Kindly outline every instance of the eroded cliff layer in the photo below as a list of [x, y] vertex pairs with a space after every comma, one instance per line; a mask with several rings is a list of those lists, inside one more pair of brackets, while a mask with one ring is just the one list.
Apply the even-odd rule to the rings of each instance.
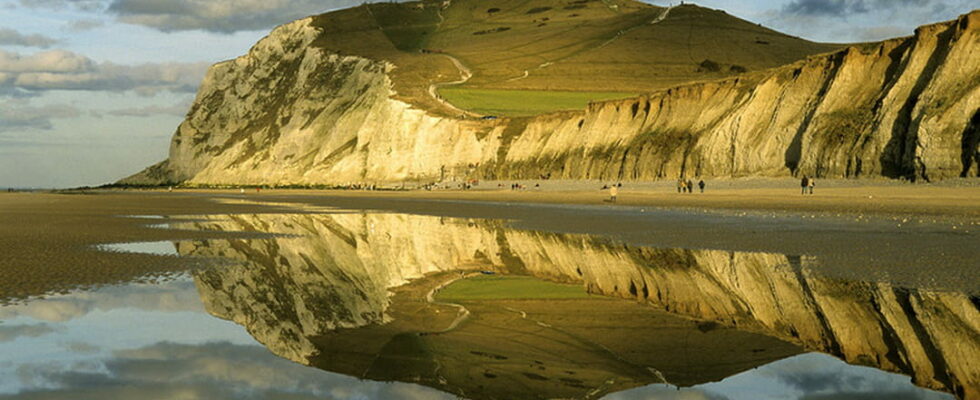
[[914, 36], [853, 47], [781, 67], [724, 80], [685, 85], [633, 99], [595, 103], [582, 111], [553, 113], [530, 118], [478, 120], [437, 116], [396, 99], [391, 78], [395, 63], [336, 53], [316, 44], [328, 31], [311, 17], [278, 28], [243, 57], [212, 66], [187, 117], [174, 135], [169, 159], [121, 182], [131, 184], [323, 184], [421, 182], [469, 178], [527, 178], [548, 175], [554, 178], [641, 180], [695, 175], [713, 177], [811, 175], [821, 177], [898, 177], [932, 180], [980, 173], [980, 13], [975, 11], [954, 21], [921, 27]]

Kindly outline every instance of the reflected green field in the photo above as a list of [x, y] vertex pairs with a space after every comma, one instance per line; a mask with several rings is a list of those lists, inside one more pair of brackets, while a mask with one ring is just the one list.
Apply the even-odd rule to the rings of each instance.
[[635, 97], [637, 93], [619, 92], [585, 92], [522, 90], [481, 89], [454, 87], [440, 88], [440, 95], [454, 105], [460, 108], [488, 115], [516, 117], [529, 116], [555, 111], [584, 109], [590, 102]]

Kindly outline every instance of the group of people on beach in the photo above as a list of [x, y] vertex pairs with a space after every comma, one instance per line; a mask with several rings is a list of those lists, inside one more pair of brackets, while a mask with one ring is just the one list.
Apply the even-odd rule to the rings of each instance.
[[[677, 189], [678, 193], [693, 193], [694, 187], [695, 186], [692, 180], [689, 179], [687, 180], [680, 178], [677, 183]], [[699, 179], [697, 186], [702, 194], [706, 186], [706, 184], [703, 179]]]
[[805, 195], [808, 194], [812, 195], [815, 184], [815, 179], [804, 175], [801, 180], [801, 194]]

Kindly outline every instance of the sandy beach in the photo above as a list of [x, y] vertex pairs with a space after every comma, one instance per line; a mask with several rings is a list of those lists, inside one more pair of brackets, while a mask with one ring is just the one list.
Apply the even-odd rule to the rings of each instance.
[[[980, 222], [980, 180], [966, 180], [930, 185], [916, 185], [885, 181], [865, 182], [840, 180], [819, 182], [814, 195], [801, 195], [798, 181], [794, 179], [754, 179], [741, 181], [733, 180], [709, 182], [705, 192], [678, 193], [673, 182], [664, 182], [640, 184], [627, 182], [618, 191], [617, 206], [642, 206], [712, 210], [739, 210], [817, 212], [839, 214], [913, 215], [919, 217], [944, 217], [952, 221]], [[451, 200], [527, 203], [594, 205], [608, 205], [609, 192], [600, 188], [614, 183], [570, 181], [486, 181], [470, 190], [440, 189], [430, 191], [343, 191], [263, 190], [263, 194], [316, 195]], [[519, 183], [527, 188], [519, 190], [509, 190], [511, 183]]]
[[537, 190], [481, 190], [379, 191], [250, 190], [243, 195], [237, 190], [114, 191], [51, 193], [0, 193], [0, 247], [6, 251], [0, 262], [0, 299], [20, 298], [81, 286], [103, 284], [190, 268], [195, 261], [159, 256], [98, 251], [96, 245], [105, 243], [190, 240], [216, 234], [151, 228], [152, 220], [124, 217], [131, 215], [183, 215], [281, 212], [303, 210], [308, 206], [372, 210], [509, 221], [516, 227], [541, 231], [595, 235], [634, 245], [770, 252], [818, 257], [825, 273], [860, 279], [884, 279], [896, 284], [980, 292], [975, 272], [980, 253], [980, 186], [826, 185], [811, 196], [800, 196], [798, 189], [758, 185], [752, 188], [716, 187], [703, 193], [679, 194], [670, 187], [623, 187], [615, 204], [609, 203], [606, 191], [582, 189], [596, 184], [589, 182], [561, 186], [544, 184]]

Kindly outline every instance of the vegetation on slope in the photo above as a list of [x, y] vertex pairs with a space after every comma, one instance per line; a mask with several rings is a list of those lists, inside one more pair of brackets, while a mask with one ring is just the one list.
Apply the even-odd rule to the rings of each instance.
[[581, 285], [561, 284], [546, 281], [526, 276], [495, 276], [479, 276], [455, 282], [439, 292], [437, 297], [438, 301], [466, 301], [512, 299], [574, 299], [590, 297]]
[[[353, 54], [394, 63], [392, 79], [399, 98], [424, 109], [452, 116], [459, 113], [432, 94], [431, 85], [462, 80], [463, 72], [452, 63], [452, 56], [473, 73], [464, 86], [440, 88], [440, 94], [457, 106], [487, 114], [522, 116], [580, 106], [591, 100], [609, 99], [609, 93], [646, 93], [693, 81], [724, 77], [786, 64], [813, 54], [835, 50], [837, 45], [815, 43], [780, 33], [718, 11], [691, 5], [663, 8], [632, 0], [485, 0], [429, 1], [370, 4], [317, 16], [314, 23], [324, 31], [318, 46], [344, 54]], [[535, 93], [528, 101], [500, 105], [510, 97], [500, 90], [556, 91], [554, 96]], [[562, 92], [578, 92], [582, 95], [569, 96]]]
[[516, 117], [531, 116], [557, 110], [566, 110], [583, 109], [592, 101], [608, 100], [635, 97], [638, 93], [620, 92], [589, 92], [497, 89], [480, 89], [465, 87], [451, 87], [440, 90], [440, 95], [447, 100], [458, 107], [486, 115], [512, 116]]

